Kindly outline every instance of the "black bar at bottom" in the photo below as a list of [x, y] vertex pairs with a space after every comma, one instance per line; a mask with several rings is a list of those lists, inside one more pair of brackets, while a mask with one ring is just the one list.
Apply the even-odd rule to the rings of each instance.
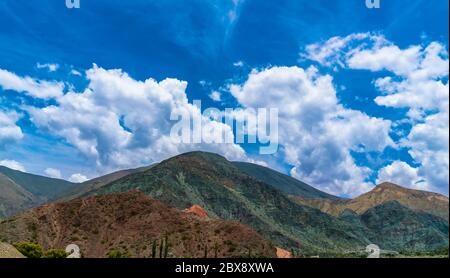
[[182, 274], [193, 274], [198, 277], [223, 276], [239, 274], [247, 275], [256, 274], [260, 275], [297, 274], [305, 276], [312, 275], [348, 275], [352, 276], [371, 275], [405, 275], [410, 273], [416, 275], [422, 275], [429, 277], [436, 274], [440, 275], [448, 273], [448, 259], [254, 259], [146, 259], [65, 259], [61, 260], [53, 259], [2, 259], [0, 263], [0, 277], [14, 277], [19, 274], [29, 274], [35, 277], [77, 277], [103, 277], [107, 275], [114, 277], [150, 277], [157, 274], [175, 274], [175, 276], [185, 276]]

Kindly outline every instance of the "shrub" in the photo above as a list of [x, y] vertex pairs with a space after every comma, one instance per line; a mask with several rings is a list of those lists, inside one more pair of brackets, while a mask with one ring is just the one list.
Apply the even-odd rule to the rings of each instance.
[[38, 244], [27, 242], [23, 242], [15, 244], [14, 243], [14, 247], [27, 258], [41, 258], [43, 255], [43, 251], [42, 247]]
[[130, 258], [131, 256], [131, 255], [128, 251], [124, 250], [126, 251], [115, 250], [111, 250], [107, 255], [108, 258]]
[[67, 258], [67, 257], [69, 254], [64, 251], [66, 250], [58, 249], [50, 249], [44, 254], [44, 258]]

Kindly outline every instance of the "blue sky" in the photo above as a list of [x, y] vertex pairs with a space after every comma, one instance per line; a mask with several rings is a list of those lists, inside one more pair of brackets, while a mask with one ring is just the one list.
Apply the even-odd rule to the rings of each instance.
[[[186, 150], [201, 149], [219, 152], [230, 158], [262, 163], [290, 174], [326, 191], [344, 196], [352, 196], [368, 190], [378, 182], [389, 179], [408, 187], [438, 191], [448, 195], [448, 142], [448, 104], [448, 71], [431, 72], [433, 68], [448, 64], [448, 0], [381, 0], [381, 9], [367, 9], [363, 0], [309, 1], [294, 0], [270, 1], [244, 0], [190, 1], [114, 0], [81, 0], [81, 9], [67, 9], [63, 0], [2, 0], [0, 4], [0, 114], [0, 162], [34, 173], [81, 181], [84, 177], [91, 178], [112, 170], [149, 164]], [[273, 100], [266, 105], [284, 109], [283, 98], [272, 98], [278, 88], [286, 88], [296, 108], [311, 111], [308, 115], [296, 111], [280, 114], [280, 150], [274, 155], [264, 156], [257, 153], [258, 145], [168, 147], [163, 140], [167, 127], [164, 108], [174, 106], [164, 103], [160, 105], [151, 98], [145, 109], [156, 109], [158, 113], [140, 111], [130, 100], [133, 88], [149, 78], [156, 80], [157, 84], [149, 85], [160, 93], [172, 95], [177, 104], [176, 90], [183, 90], [189, 102], [181, 104], [188, 109], [193, 99], [201, 99], [204, 107], [251, 107], [264, 104], [263, 99]], [[67, 105], [68, 100], [95, 106], [92, 113]], [[124, 91], [108, 86], [108, 80], [119, 86], [129, 86]], [[217, 90], [221, 101], [211, 99], [210, 93]], [[167, 85], [159, 82], [170, 77], [177, 81]], [[316, 94], [316, 102], [308, 106], [309, 96]], [[66, 95], [70, 91], [83, 97], [73, 99]], [[309, 68], [317, 72], [312, 75], [306, 74]], [[92, 91], [93, 96], [87, 96], [86, 87]], [[47, 89], [50, 95], [38, 95]], [[147, 135], [152, 129], [156, 135]]]

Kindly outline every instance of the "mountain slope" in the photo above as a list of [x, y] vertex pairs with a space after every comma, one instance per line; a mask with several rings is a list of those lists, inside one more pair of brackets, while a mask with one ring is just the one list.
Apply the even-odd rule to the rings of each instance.
[[105, 185], [120, 179], [131, 174], [145, 171], [149, 169], [155, 165], [151, 165], [151, 166], [132, 169], [123, 170], [115, 172], [102, 176], [92, 179], [80, 184], [76, 187], [65, 191], [55, 197], [55, 200], [60, 201], [65, 201], [80, 197], [91, 191], [96, 190], [100, 188]]
[[39, 203], [37, 199], [32, 194], [21, 187], [8, 177], [1, 173], [0, 174], [0, 219], [8, 216], [13, 214], [18, 211], [26, 210], [26, 209]]
[[234, 165], [242, 171], [251, 176], [283, 192], [283, 193], [309, 199], [323, 199], [336, 200], [340, 199], [340, 198], [321, 191], [309, 185], [294, 178], [281, 173], [266, 167], [255, 164], [243, 162], [233, 162]]
[[351, 200], [339, 200], [335, 201], [323, 200], [309, 200], [304, 198], [292, 197], [293, 199], [302, 204], [311, 206], [333, 215], [338, 215], [347, 208], [359, 214], [362, 214], [371, 208], [378, 206], [391, 201], [397, 201], [401, 204], [413, 210], [425, 212], [441, 217], [448, 220], [449, 214], [449, 201], [448, 197], [435, 193], [417, 190], [407, 189], [391, 183], [383, 183], [375, 187], [372, 191], [371, 191]]
[[25, 258], [14, 246], [1, 242], [0, 243], [0, 259], [8, 259]]
[[6, 217], [46, 202], [53, 199], [59, 194], [67, 190], [75, 188], [78, 185], [64, 180], [44, 177], [10, 169], [0, 165], [0, 217]]
[[212, 153], [193, 152], [169, 159], [144, 172], [132, 174], [85, 195], [99, 195], [138, 189], [147, 195], [159, 200], [167, 205], [180, 209], [188, 208], [195, 204], [199, 205], [206, 210], [211, 217], [239, 221], [250, 226], [267, 239], [288, 250], [295, 249], [299, 252], [309, 253], [332, 252], [339, 252], [343, 250], [367, 245], [368, 241], [358, 230], [352, 231], [347, 223], [338, 220], [318, 210], [297, 204], [288, 199], [285, 194], [239, 170], [236, 166], [222, 157]]
[[447, 221], [440, 217], [424, 212], [412, 210], [402, 205], [397, 201], [389, 201], [377, 206], [371, 208], [361, 215], [360, 218], [365, 227], [373, 231], [372, 242], [377, 244], [385, 249], [401, 251], [421, 251], [436, 250], [442, 248], [448, 247], [449, 242], [448, 240], [449, 226]]
[[78, 185], [61, 179], [50, 178], [42, 176], [26, 173], [19, 171], [10, 169], [6, 167], [0, 166], [0, 172], [7, 176], [17, 184], [34, 195], [46, 199], [51, 199], [63, 192]]
[[105, 257], [111, 250], [119, 250], [128, 252], [133, 257], [151, 257], [154, 241], [160, 248], [161, 240], [168, 242], [167, 257], [205, 257], [205, 248], [209, 257], [232, 257], [248, 257], [250, 252], [254, 257], [276, 257], [276, 248], [250, 228], [236, 222], [217, 220], [198, 216], [171, 208], [136, 191], [74, 200], [68, 202], [45, 205], [0, 223], [0, 239], [10, 242], [36, 241], [46, 249], [53, 248], [65, 248], [68, 244], [75, 243], [80, 247], [84, 257]]

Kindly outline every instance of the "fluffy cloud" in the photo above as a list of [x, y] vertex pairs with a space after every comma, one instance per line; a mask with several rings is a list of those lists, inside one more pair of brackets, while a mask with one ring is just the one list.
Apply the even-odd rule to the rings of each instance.
[[389, 135], [391, 125], [390, 121], [370, 117], [359, 111], [344, 108], [337, 99], [332, 77], [328, 75], [320, 75], [316, 68], [312, 67], [306, 70], [298, 67], [274, 67], [260, 71], [253, 71], [243, 85], [234, 85], [230, 87], [231, 92], [241, 105], [247, 108], [258, 108], [262, 107], [279, 108], [279, 141], [283, 145], [285, 161], [292, 166], [291, 174], [296, 177], [331, 193], [353, 196], [369, 190], [373, 186], [368, 180], [371, 171], [364, 167], [358, 167], [350, 152], [382, 151], [388, 146], [395, 146]]
[[85, 176], [79, 173], [78, 173], [71, 175], [69, 179], [70, 182], [77, 183], [82, 183], [88, 180], [89, 179]]
[[[408, 108], [414, 111], [425, 113], [431, 110], [437, 110], [445, 112], [448, 108], [449, 99], [448, 70], [449, 63], [448, 58], [448, 54], [442, 45], [436, 43], [432, 43], [424, 49], [417, 47], [413, 47], [420, 50], [419, 56], [415, 60], [415, 65], [403, 70], [401, 75], [394, 69], [392, 65], [386, 64], [385, 68], [390, 71], [399, 74], [400, 80], [390, 77], [390, 76], [378, 79], [375, 83], [377, 88], [385, 94], [376, 98], [375, 100], [377, 104], [391, 107], [402, 108]], [[405, 53], [409, 50], [403, 50]]]
[[414, 125], [406, 138], [402, 140], [402, 145], [409, 148], [409, 153], [416, 162], [420, 163], [419, 174], [429, 185], [432, 190], [448, 193], [449, 179], [449, 115], [448, 109], [426, 117], [423, 122]]
[[59, 69], [59, 65], [57, 64], [53, 64], [47, 63], [45, 64], [37, 63], [36, 67], [39, 69], [46, 69], [50, 72], [54, 72], [58, 70]]
[[78, 70], [72, 69], [70, 72], [71, 75], [79, 76], [83, 76], [82, 75]]
[[0, 69], [0, 87], [6, 90], [11, 90], [19, 92], [23, 92], [31, 96], [36, 98], [47, 99], [59, 97], [63, 95], [64, 85], [63, 83], [54, 81], [47, 81], [34, 79], [30, 77], [22, 77], [15, 74], [6, 70]]
[[374, 84], [381, 94], [373, 100], [380, 106], [408, 109], [407, 117], [401, 122], [409, 122], [412, 126], [411, 130], [400, 141], [400, 146], [408, 149], [409, 154], [419, 166], [417, 169], [408, 168], [405, 163], [401, 164], [397, 163], [383, 169], [379, 174], [388, 177], [386, 170], [399, 174], [392, 169], [400, 169], [406, 171], [399, 179], [405, 176], [413, 177], [412, 173], [416, 171], [417, 179], [425, 181], [419, 185], [426, 186], [430, 189], [448, 193], [449, 173], [449, 87], [448, 79], [449, 71], [448, 51], [445, 46], [437, 42], [433, 42], [426, 46], [415, 45], [402, 49], [381, 36], [372, 34], [355, 34], [345, 37], [335, 37], [323, 44], [315, 44], [307, 47], [308, 57], [328, 67], [339, 67], [376, 72], [387, 72], [385, 76], [375, 80]]
[[14, 160], [1, 160], [0, 163], [1, 166], [4, 166], [9, 168], [15, 170], [23, 172], [26, 172], [26, 170], [24, 166], [20, 163]]
[[243, 67], [244, 66], [244, 62], [242, 61], [236, 61], [238, 62], [234, 62], [233, 65], [235, 67]]
[[44, 172], [46, 176], [53, 178], [61, 179], [62, 177], [60, 170], [52, 168], [46, 168]]
[[8, 112], [0, 110], [0, 148], [4, 146], [5, 144], [15, 142], [20, 140], [23, 138], [23, 134], [21, 128], [16, 124], [20, 117], [19, 113], [13, 112]]
[[[305, 47], [305, 52], [300, 54], [300, 57], [315, 61], [325, 66], [332, 67], [339, 66], [344, 67], [346, 64], [346, 57], [364, 44], [379, 45], [383, 45], [386, 41], [383, 36], [371, 34], [372, 33], [358, 33], [343, 37], [335, 36], [326, 41], [308, 45]], [[358, 42], [360, 45], [355, 45]]]
[[357, 69], [367, 69], [373, 71], [389, 70], [399, 75], [405, 75], [417, 66], [419, 55], [421, 49], [416, 45], [402, 51], [398, 46], [392, 45], [386, 45], [388, 46], [377, 47], [366, 50], [357, 51], [348, 57], [347, 63], [350, 68]]
[[[211, 131], [222, 129], [226, 132], [232, 133], [231, 129], [224, 124], [210, 120], [202, 116], [200, 110], [195, 106], [189, 103], [185, 91], [187, 86], [187, 82], [169, 78], [159, 82], [153, 79], [142, 81], [135, 80], [120, 70], [106, 70], [95, 66], [85, 73], [90, 85], [82, 92], [69, 92], [56, 98], [56, 104], [41, 108], [33, 107], [26, 107], [32, 122], [39, 128], [61, 137], [74, 146], [89, 159], [95, 162], [100, 172], [105, 172], [130, 167], [153, 163], [177, 154], [191, 150], [200, 149], [221, 153], [231, 159], [245, 159], [245, 153], [240, 146], [232, 144], [180, 144], [171, 139], [170, 132], [175, 122], [170, 120], [171, 113], [197, 115]], [[204, 134], [204, 137], [215, 137], [216, 133]]]
[[221, 101], [221, 93], [217, 91], [212, 91], [210, 95], [209, 96], [212, 100], [217, 102]]
[[379, 171], [377, 179], [377, 183], [387, 182], [391, 182], [407, 187], [415, 189], [428, 190], [430, 189], [427, 183], [419, 177], [418, 170], [417, 168], [414, 168], [402, 161], [394, 161], [393, 163], [383, 168]]
[[[392, 77], [388, 76], [375, 81], [375, 85], [383, 95], [376, 97], [375, 102], [379, 105], [397, 108], [405, 108], [409, 109], [407, 116], [413, 125], [411, 131], [401, 142], [402, 146], [408, 148], [411, 156], [419, 165], [418, 174], [431, 189], [443, 192], [448, 192], [449, 176], [449, 94], [448, 71], [449, 63], [447, 51], [443, 45], [434, 42], [425, 47], [415, 46], [402, 50], [395, 46], [361, 52], [354, 55], [349, 62], [349, 67], [354, 67], [356, 60], [359, 69], [368, 69], [373, 71], [384, 70], [392, 72], [396, 76]], [[382, 60], [379, 56], [390, 57]]]

